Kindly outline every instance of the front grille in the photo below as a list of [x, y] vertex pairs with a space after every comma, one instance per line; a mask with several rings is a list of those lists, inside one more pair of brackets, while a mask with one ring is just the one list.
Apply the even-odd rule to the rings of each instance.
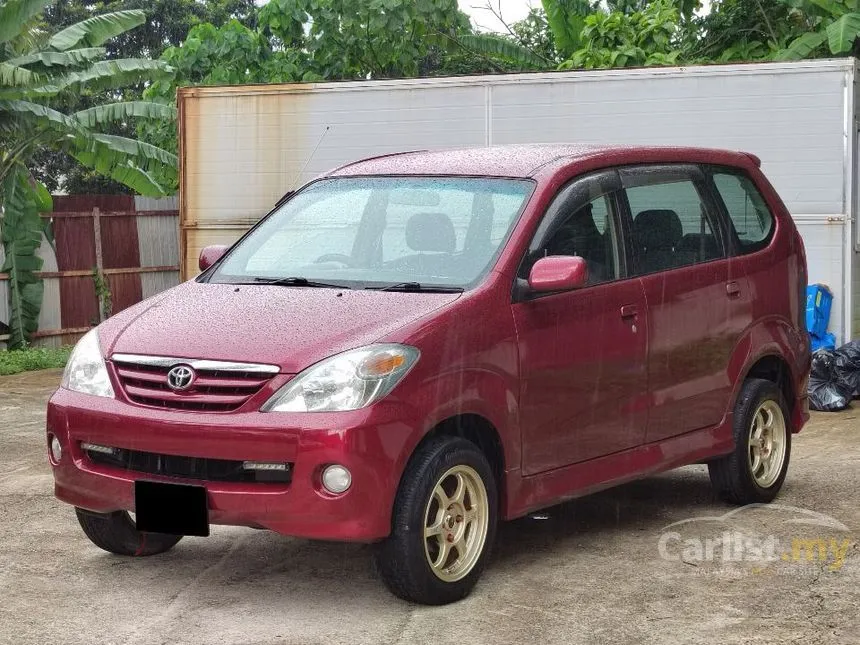
[[[140, 405], [176, 410], [226, 412], [238, 409], [265, 386], [278, 370], [275, 366], [142, 356], [114, 355], [112, 359], [122, 388], [129, 400]], [[176, 366], [190, 366], [195, 374], [189, 388], [181, 390], [173, 389], [168, 383], [168, 373]]]
[[243, 467], [243, 461], [225, 460], [168, 455], [114, 448], [112, 453], [90, 450], [84, 451], [92, 463], [137, 472], [186, 479], [223, 482], [247, 482], [290, 483], [292, 475], [292, 464], [287, 464], [286, 470], [248, 470]]

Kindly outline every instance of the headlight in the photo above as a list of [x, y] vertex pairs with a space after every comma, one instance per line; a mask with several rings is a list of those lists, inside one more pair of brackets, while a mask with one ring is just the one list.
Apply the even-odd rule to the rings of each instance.
[[62, 386], [70, 390], [102, 397], [114, 398], [114, 392], [110, 382], [106, 366], [102, 356], [96, 329], [95, 328], [82, 337], [74, 349], [63, 373]]
[[305, 370], [284, 386], [262, 407], [262, 411], [293, 411], [312, 412], [356, 410], [365, 407], [386, 396], [406, 374], [418, 359], [420, 352], [414, 347], [396, 344], [378, 344], [355, 349], [330, 357]]

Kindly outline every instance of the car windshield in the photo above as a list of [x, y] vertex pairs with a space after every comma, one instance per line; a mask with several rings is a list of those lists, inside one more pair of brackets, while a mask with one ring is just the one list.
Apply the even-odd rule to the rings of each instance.
[[312, 184], [287, 201], [236, 246], [208, 279], [213, 282], [279, 281], [283, 284], [298, 286], [334, 285], [355, 288], [467, 288], [479, 282], [495, 261], [535, 184], [528, 180], [455, 177], [359, 177], [326, 179]]

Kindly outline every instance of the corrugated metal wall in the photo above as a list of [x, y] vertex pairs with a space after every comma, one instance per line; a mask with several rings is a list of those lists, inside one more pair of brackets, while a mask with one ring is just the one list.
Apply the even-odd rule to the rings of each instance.
[[[175, 198], [152, 200], [130, 196], [75, 195], [54, 197], [55, 210], [50, 216], [54, 233], [54, 248], [44, 239], [38, 253], [44, 262], [41, 274], [46, 287], [35, 343], [45, 345], [62, 345], [74, 342], [83, 330], [100, 321], [100, 308], [92, 272], [99, 264], [111, 292], [112, 313], [116, 313], [154, 294], [176, 285], [179, 281], [178, 220]], [[8, 281], [0, 276], [0, 322], [9, 321]], [[2, 327], [0, 328], [0, 347], [4, 347]], [[95, 233], [99, 228], [98, 245]]]
[[691, 145], [741, 149], [755, 153], [795, 217], [809, 251], [810, 281], [830, 284], [835, 294], [831, 329], [840, 336], [848, 320], [843, 307], [851, 260], [844, 255], [845, 218], [853, 212], [844, 192], [846, 173], [846, 82], [853, 77], [854, 64], [848, 59], [790, 63], [562, 73], [304, 85], [196, 88], [180, 90], [183, 160], [181, 216], [186, 276], [194, 275], [200, 249], [207, 244], [232, 242], [288, 190], [334, 166], [366, 156], [413, 149], [512, 143], [568, 142]]
[[853, 128], [854, 143], [853, 148], [853, 162], [849, 170], [852, 190], [846, 192], [853, 205], [847, 220], [847, 225], [845, 251], [848, 255], [848, 268], [846, 272], [845, 280], [850, 282], [852, 305], [848, 314], [851, 320], [851, 338], [860, 338], [860, 226], [858, 226], [858, 213], [860, 209], [860, 152], [860, 116], [858, 112], [860, 108], [860, 84], [857, 79], [860, 74], [860, 62], [854, 60], [854, 85], [853, 90], [854, 104], [853, 115], [849, 115]]
[[[140, 267], [148, 267], [177, 266], [179, 262], [179, 242], [178, 219], [176, 211], [172, 211], [169, 215], [157, 215], [137, 216], [137, 226], [139, 249]], [[141, 296], [145, 299], [179, 283], [179, 271], [145, 272], [140, 275]]]
[[852, 312], [852, 338], [857, 338], [860, 333], [860, 308], [857, 304], [860, 300], [860, 254], [856, 250], [852, 252], [851, 275], [851, 286], [854, 305]]

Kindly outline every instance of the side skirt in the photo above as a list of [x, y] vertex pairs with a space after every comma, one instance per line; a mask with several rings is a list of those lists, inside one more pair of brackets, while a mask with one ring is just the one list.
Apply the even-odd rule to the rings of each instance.
[[536, 510], [557, 504], [624, 483], [678, 467], [705, 461], [728, 454], [735, 448], [731, 431], [732, 419], [730, 414], [719, 426], [698, 430], [627, 450], [530, 476], [521, 476], [519, 470], [508, 473], [506, 519], [514, 519]]

